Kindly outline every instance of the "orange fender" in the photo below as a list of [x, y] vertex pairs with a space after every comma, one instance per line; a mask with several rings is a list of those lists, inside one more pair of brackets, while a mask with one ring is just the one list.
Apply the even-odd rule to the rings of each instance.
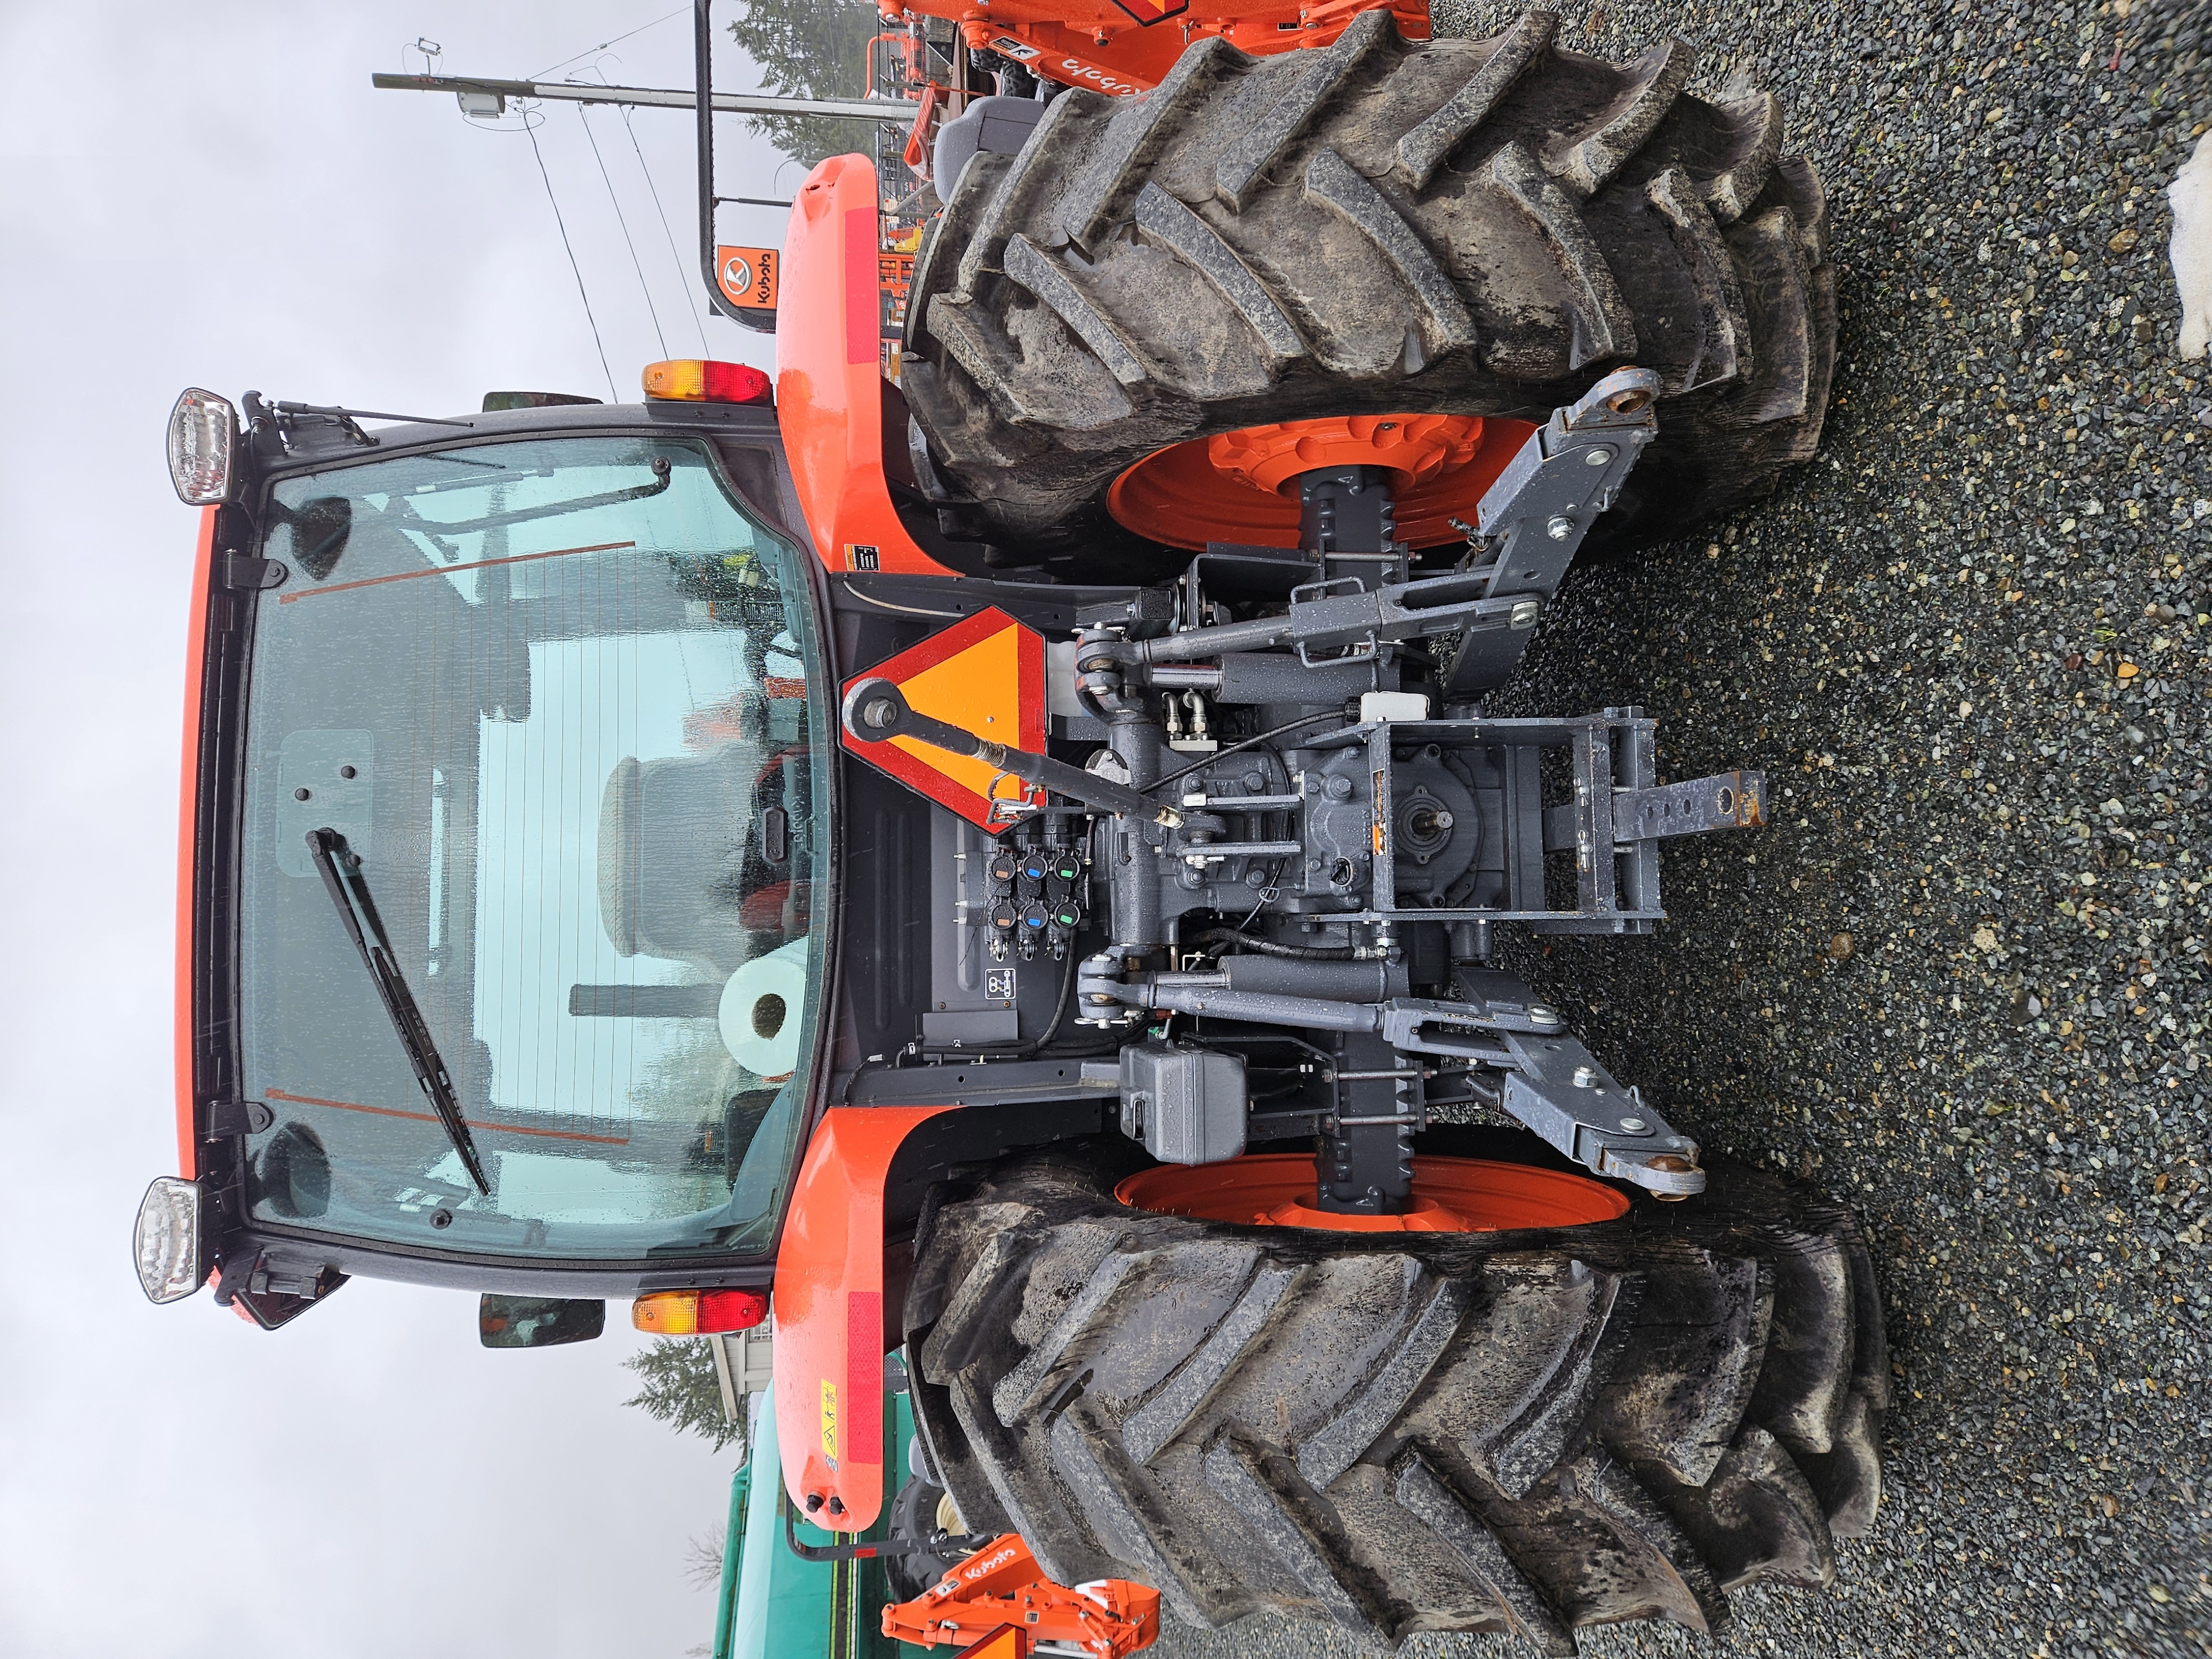
[[884, 1360], [896, 1340], [886, 1325], [884, 1235], [884, 1185], [893, 1156], [912, 1129], [948, 1107], [830, 1109], [814, 1133], [795, 1183], [778, 1252], [774, 1291], [774, 1383], [779, 1446], [787, 1491], [805, 1517], [830, 1531], [858, 1534], [876, 1521], [884, 1502], [883, 1434]]
[[777, 403], [779, 422], [799, 499], [817, 554], [830, 569], [952, 574], [922, 550], [902, 526], [889, 495], [883, 460], [883, 394], [878, 185], [873, 164], [860, 155], [830, 156], [814, 169], [794, 198], [783, 251], [776, 315]]

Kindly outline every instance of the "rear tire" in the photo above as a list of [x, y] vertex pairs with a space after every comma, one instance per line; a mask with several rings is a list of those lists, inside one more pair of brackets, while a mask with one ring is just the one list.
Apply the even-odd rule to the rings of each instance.
[[1018, 1530], [1057, 1583], [1121, 1577], [1156, 1586], [1181, 1619], [1212, 1627], [1265, 1610], [1329, 1618], [1358, 1638], [1395, 1642], [1419, 1630], [1511, 1631], [1565, 1654], [1579, 1626], [1659, 1617], [1710, 1632], [1726, 1619], [1726, 1591], [1747, 1582], [1826, 1585], [1835, 1575], [1832, 1538], [1866, 1531], [1879, 1498], [1878, 1426], [1889, 1397], [1887, 1352], [1869, 1257], [1852, 1218], [1779, 1176], [1717, 1167], [1705, 1195], [1677, 1206], [1638, 1200], [1623, 1219], [1557, 1231], [1439, 1235], [1318, 1232], [1192, 1220], [1127, 1208], [1092, 1167], [1045, 1157], [1011, 1163], [970, 1194], [938, 1207], [918, 1249], [906, 1313], [917, 1413], [938, 1465], [971, 1528]]
[[1498, 40], [1404, 42], [1388, 11], [1368, 11], [1329, 48], [1254, 59], [1216, 37], [1195, 43], [1150, 94], [1118, 100], [1077, 88], [1060, 95], [1018, 155], [979, 155], [960, 179], [914, 274], [902, 384], [915, 419], [919, 477], [950, 534], [995, 544], [1000, 563], [1127, 554], [1152, 547], [1112, 523], [1103, 497], [1122, 471], [1163, 447], [1255, 424], [1364, 413], [1443, 412], [1542, 420], [1615, 367], [1632, 362], [1662, 374], [1658, 437], [1588, 546], [1595, 552], [1654, 542], [1773, 489], [1781, 467], [1814, 453], [1828, 396], [1837, 314], [1824, 192], [1808, 161], [1781, 155], [1781, 107], [1765, 94], [1720, 105], [1684, 94], [1692, 51], [1669, 41], [1625, 66], [1553, 48], [1550, 15], [1530, 11]]

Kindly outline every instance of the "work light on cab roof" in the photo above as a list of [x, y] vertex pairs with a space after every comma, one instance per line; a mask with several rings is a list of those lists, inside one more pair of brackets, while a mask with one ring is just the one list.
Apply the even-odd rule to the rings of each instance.
[[218, 504], [229, 498], [236, 421], [234, 407], [228, 399], [196, 386], [181, 392], [169, 419], [167, 454], [173, 486], [183, 502], [195, 507]]
[[135, 1261], [140, 1283], [149, 1298], [158, 1305], [192, 1295], [207, 1276], [208, 1268], [200, 1223], [201, 1193], [198, 1182], [165, 1176], [152, 1182], [143, 1200], [134, 1229]]
[[644, 395], [654, 400], [766, 404], [771, 399], [771, 382], [765, 372], [748, 365], [710, 360], [669, 360], [649, 364], [642, 373]]

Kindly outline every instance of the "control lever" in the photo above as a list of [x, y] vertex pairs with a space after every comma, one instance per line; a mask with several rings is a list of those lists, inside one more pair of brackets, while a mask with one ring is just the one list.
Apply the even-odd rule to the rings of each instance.
[[963, 757], [973, 757], [1023, 781], [1037, 785], [1099, 810], [1175, 828], [1183, 821], [1179, 811], [1152, 800], [1140, 793], [1049, 757], [985, 740], [961, 728], [912, 710], [896, 684], [884, 678], [871, 678], [857, 683], [845, 696], [841, 713], [845, 732], [861, 742], [881, 743], [902, 736]]

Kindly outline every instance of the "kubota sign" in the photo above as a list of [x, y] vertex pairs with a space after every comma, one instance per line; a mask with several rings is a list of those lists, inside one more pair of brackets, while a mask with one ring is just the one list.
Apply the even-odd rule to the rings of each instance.
[[773, 311], [776, 307], [778, 254], [775, 249], [722, 246], [716, 249], [716, 276], [722, 292], [733, 306]]

